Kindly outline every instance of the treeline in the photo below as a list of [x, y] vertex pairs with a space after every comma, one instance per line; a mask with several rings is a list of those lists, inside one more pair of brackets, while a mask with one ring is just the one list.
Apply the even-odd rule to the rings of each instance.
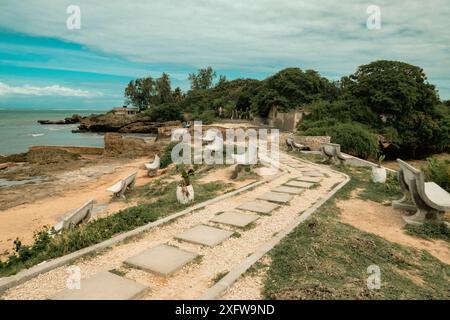
[[344, 77], [339, 81], [331, 81], [312, 70], [302, 70], [298, 68], [287, 68], [263, 80], [247, 79], [228, 80], [223, 76], [218, 76], [210, 66], [188, 76], [192, 87], [185, 93], [178, 87], [172, 90], [169, 76], [164, 72], [160, 78], [154, 79], [150, 77], [131, 81], [125, 90], [125, 102], [140, 108], [143, 114], [151, 117], [156, 121], [165, 121], [181, 119], [198, 120], [208, 123], [217, 118], [240, 119], [252, 119], [256, 117], [266, 117], [272, 107], [276, 106], [280, 112], [301, 109], [311, 112], [299, 125], [299, 133], [305, 135], [330, 135], [333, 142], [340, 143], [345, 151], [365, 158], [376, 157], [380, 152], [392, 157], [399, 156], [415, 156], [422, 153], [437, 152], [448, 150], [450, 143], [450, 101], [441, 101], [434, 85], [428, 83], [426, 75], [421, 68], [403, 62], [391, 61], [376, 61], [366, 65], [360, 66], [354, 74]]

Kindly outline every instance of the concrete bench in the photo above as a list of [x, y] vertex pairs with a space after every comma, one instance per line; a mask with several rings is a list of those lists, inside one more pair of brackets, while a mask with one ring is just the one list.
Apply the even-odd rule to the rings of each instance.
[[288, 150], [293, 150], [291, 151], [298, 150], [309, 150], [309, 148], [308, 147], [301, 144], [295, 142], [293, 138], [288, 137], [285, 141], [288, 148]]
[[412, 224], [420, 224], [427, 222], [435, 221], [439, 219], [439, 213], [443, 213], [450, 210], [450, 194], [434, 182], [425, 182], [424, 175], [421, 171], [408, 164], [400, 159], [398, 161], [400, 168], [398, 175], [399, 183], [404, 194], [404, 196], [399, 200], [393, 202], [393, 207], [397, 209], [401, 209], [409, 211], [416, 211], [411, 215], [407, 215], [403, 217], [406, 222]]
[[346, 156], [345, 156], [341, 153], [340, 146], [339, 144], [329, 143], [323, 143], [321, 146], [321, 153], [329, 160], [336, 164], [340, 164], [341, 162], [345, 163], [345, 161], [350, 158]]
[[154, 161], [151, 163], [145, 163], [144, 165], [148, 172], [148, 176], [152, 177], [156, 176], [157, 172], [157, 171], [160, 167], [160, 157], [157, 155], [155, 155]]
[[120, 180], [115, 184], [107, 189], [108, 192], [112, 192], [113, 193], [115, 197], [122, 197], [125, 193], [128, 190], [133, 188], [136, 180], [137, 172], [134, 172], [134, 173], [130, 175], [125, 178]]
[[79, 224], [88, 222], [91, 216], [93, 209], [94, 200], [90, 200], [84, 204], [79, 208], [71, 212], [64, 217], [59, 223], [54, 226], [54, 233], [58, 233], [64, 230], [68, 230], [72, 229]]

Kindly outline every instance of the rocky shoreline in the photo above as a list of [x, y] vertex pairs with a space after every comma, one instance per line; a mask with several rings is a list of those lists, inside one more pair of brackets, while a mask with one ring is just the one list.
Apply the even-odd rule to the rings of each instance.
[[77, 114], [75, 114], [70, 117], [68, 117], [63, 120], [38, 120], [37, 122], [42, 125], [58, 125], [73, 124], [80, 123], [82, 120], [84, 118]]

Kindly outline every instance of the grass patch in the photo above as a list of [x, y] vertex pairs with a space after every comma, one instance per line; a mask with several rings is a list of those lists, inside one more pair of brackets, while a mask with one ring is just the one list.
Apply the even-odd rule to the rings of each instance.
[[[359, 169], [339, 168], [351, 176], [351, 180], [336, 195], [317, 210], [312, 217], [300, 225], [269, 253], [272, 260], [263, 289], [263, 294], [266, 299], [429, 299], [449, 299], [450, 266], [441, 262], [424, 250], [415, 250], [391, 242], [343, 223], [339, 219], [339, 210], [335, 204], [336, 199], [348, 199], [354, 190], [361, 190], [359, 198], [383, 203], [400, 195], [398, 186], [393, 180], [384, 186], [371, 183], [369, 169]], [[381, 271], [381, 288], [377, 290], [369, 290], [367, 286], [368, 273], [367, 268], [372, 265], [378, 265]]]
[[446, 241], [450, 243], [450, 229], [445, 223], [441, 222], [442, 223], [426, 223], [422, 225], [416, 225], [408, 224], [404, 226], [405, 230], [408, 234], [429, 240], [434, 239], [438, 239]]
[[215, 277], [211, 280], [213, 284], [216, 284], [217, 283], [229, 273], [228, 271], [226, 272], [221, 272], [215, 275]]
[[[14, 253], [4, 262], [0, 262], [0, 276], [8, 276], [47, 260], [54, 259], [109, 239], [121, 233], [129, 231], [141, 226], [155, 221], [165, 216], [182, 210], [192, 205], [182, 205], [177, 202], [175, 192], [176, 182], [165, 184], [158, 180], [154, 183], [137, 189], [133, 195], [143, 197], [143, 204], [124, 209], [111, 216], [100, 218], [72, 230], [64, 232], [52, 238], [48, 234], [49, 227], [45, 227], [34, 234], [34, 241], [32, 245], [24, 245], [17, 238], [14, 244]], [[194, 204], [203, 202], [216, 196], [228, 186], [222, 183], [216, 182], [201, 184], [193, 180], [196, 196]]]

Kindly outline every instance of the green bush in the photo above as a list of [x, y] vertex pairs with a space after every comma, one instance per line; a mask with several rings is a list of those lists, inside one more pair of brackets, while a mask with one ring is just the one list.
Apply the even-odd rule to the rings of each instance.
[[171, 142], [168, 146], [167, 145], [163, 153], [160, 158], [160, 168], [165, 168], [172, 163], [171, 155], [172, 149], [180, 142], [173, 141], [175, 142]]
[[168, 103], [154, 106], [142, 113], [143, 116], [149, 116], [153, 121], [157, 122], [161, 122], [183, 120], [183, 114], [182, 110], [180, 106], [174, 103]]
[[422, 168], [423, 173], [424, 171], [425, 176], [428, 181], [432, 181], [439, 185], [447, 191], [450, 192], [450, 160], [439, 160], [436, 158], [432, 157], [427, 159], [427, 166]]
[[318, 123], [309, 123], [313, 126], [305, 129], [305, 125], [298, 127], [305, 130], [300, 133], [307, 136], [326, 135], [331, 136], [331, 142], [336, 143], [341, 145], [341, 150], [355, 156], [366, 159], [376, 157], [379, 152], [379, 148], [376, 136], [364, 126], [355, 122], [349, 123], [337, 123], [326, 127], [327, 122], [320, 122], [325, 126], [316, 126]]

